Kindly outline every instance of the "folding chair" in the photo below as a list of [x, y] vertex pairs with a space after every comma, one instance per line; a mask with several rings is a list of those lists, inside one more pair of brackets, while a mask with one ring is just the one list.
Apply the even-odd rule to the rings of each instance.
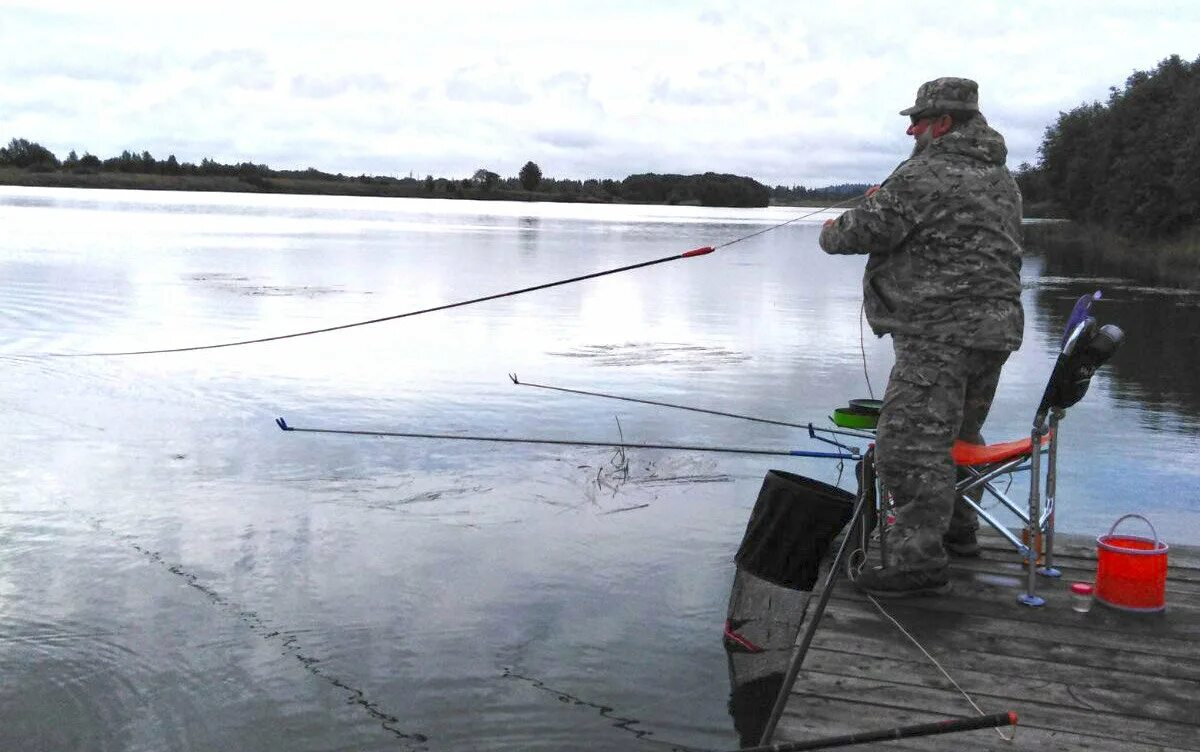
[[[1092, 304], [1101, 298], [1100, 290], [1078, 299], [1070, 316], [1057, 358], [1037, 409], [1029, 438], [992, 445], [976, 445], [957, 440], [952, 450], [952, 456], [963, 477], [956, 487], [961, 499], [1000, 534], [1010, 542], [1027, 563], [1027, 591], [1017, 597], [1022, 604], [1034, 607], [1043, 605], [1046, 600], [1035, 594], [1036, 574], [1056, 578], [1061, 574], [1053, 565], [1053, 550], [1056, 491], [1058, 428], [1067, 408], [1077, 403], [1084, 395], [1096, 370], [1112, 356], [1124, 338], [1122, 330], [1113, 324], [1099, 326], [1090, 314]], [[1028, 468], [1031, 473], [1027, 509], [1023, 509], [997, 487], [996, 480]], [[972, 491], [988, 492], [1023, 522], [1022, 537], [1018, 536], [972, 498]], [[1043, 453], [1046, 457], [1045, 485], [1043, 491], [1041, 465]]]

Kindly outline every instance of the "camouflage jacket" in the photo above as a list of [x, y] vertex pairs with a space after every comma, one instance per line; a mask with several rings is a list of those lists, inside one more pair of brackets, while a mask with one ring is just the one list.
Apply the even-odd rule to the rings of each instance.
[[845, 213], [821, 232], [820, 245], [828, 254], [869, 253], [864, 279], [865, 310], [873, 331], [880, 336], [889, 333], [927, 338], [976, 349], [1010, 351], [1020, 347], [1023, 330], [1023, 312], [1020, 300], [1020, 192], [1005, 166], [1007, 150], [1003, 139], [981, 115], [929, 144], [925, 149], [899, 165], [872, 197]]

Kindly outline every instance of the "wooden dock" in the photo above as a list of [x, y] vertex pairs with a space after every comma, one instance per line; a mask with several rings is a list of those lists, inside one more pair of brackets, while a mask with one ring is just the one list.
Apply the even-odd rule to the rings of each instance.
[[[1068, 588], [1072, 581], [1092, 581], [1095, 570], [1095, 539], [1058, 536], [1055, 565], [1063, 572], [1061, 579], [1038, 578], [1038, 593], [1048, 601], [1042, 608], [1030, 608], [1016, 602], [1024, 582], [1020, 557], [999, 536], [983, 538], [984, 552], [979, 559], [952, 559], [953, 594], [939, 597], [878, 601], [913, 636], [986, 713], [1014, 710], [1021, 720], [1010, 743], [992, 729], [859, 746], [853, 749], [972, 750], [1078, 750], [1138, 752], [1153, 750], [1200, 750], [1200, 548], [1170, 547], [1166, 612], [1151, 614], [1126, 613], [1095, 603], [1086, 615], [1070, 610]], [[843, 577], [838, 582], [772, 741], [797, 741], [977, 714], [968, 701], [923, 653]]]

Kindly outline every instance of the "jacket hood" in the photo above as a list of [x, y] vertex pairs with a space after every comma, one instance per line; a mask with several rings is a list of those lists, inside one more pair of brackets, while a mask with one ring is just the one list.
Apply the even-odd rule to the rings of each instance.
[[954, 130], [932, 143], [926, 151], [931, 157], [934, 153], [955, 154], [993, 164], [1004, 165], [1007, 157], [1007, 149], [1003, 136], [989, 126], [983, 115], [979, 114], [963, 127]]

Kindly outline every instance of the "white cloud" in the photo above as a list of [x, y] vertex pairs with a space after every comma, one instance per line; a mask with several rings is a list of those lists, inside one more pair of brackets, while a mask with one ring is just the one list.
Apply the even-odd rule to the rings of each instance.
[[1101, 99], [1135, 69], [1148, 69], [1172, 52], [1193, 60], [1200, 52], [1200, 7], [1188, 2], [1022, 2], [794, 3], [717, 1], [694, 3], [470, 2], [373, 4], [350, 0], [309, 9], [289, 4], [215, 1], [184, 11], [165, 4], [117, 1], [113, 4], [1, 2], [0, 138], [27, 137], [65, 154], [71, 148], [107, 156], [127, 148], [197, 160], [204, 157], [356, 173], [465, 175], [482, 165], [513, 175], [528, 158], [559, 177], [620, 177], [637, 172], [729, 171], [773, 183], [873, 182], [884, 176], [909, 150], [898, 110], [907, 105], [920, 82], [942, 75], [965, 75], [980, 81], [982, 108], [1010, 143], [1010, 165], [1035, 158], [1043, 130], [1058, 114], [1086, 100]]

